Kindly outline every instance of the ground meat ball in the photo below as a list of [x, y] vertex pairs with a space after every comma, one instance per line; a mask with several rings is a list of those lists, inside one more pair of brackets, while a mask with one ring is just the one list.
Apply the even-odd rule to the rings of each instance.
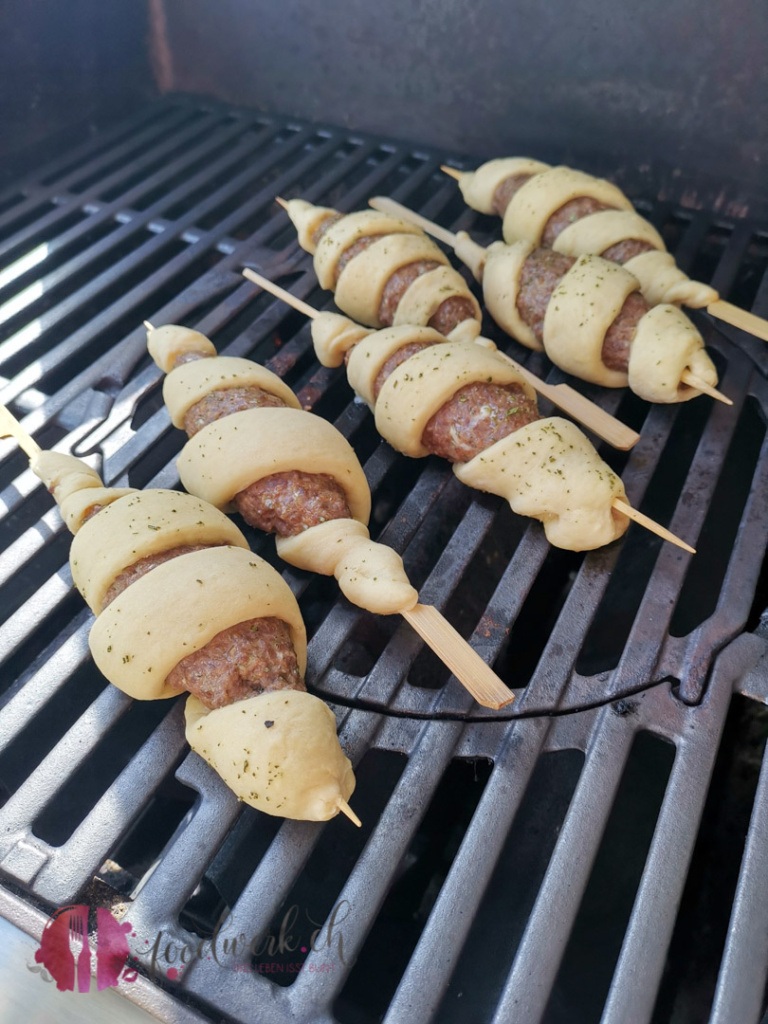
[[495, 443], [521, 427], [539, 418], [535, 401], [527, 397], [519, 385], [500, 385], [478, 381], [463, 387], [452, 396], [429, 421], [422, 435], [422, 443], [432, 453], [453, 462], [466, 462]]
[[184, 419], [184, 428], [190, 438], [208, 424], [236, 412], [253, 408], [268, 407], [280, 407], [285, 405], [282, 399], [257, 386], [246, 386], [242, 387], [234, 387], [212, 391], [188, 410]]
[[576, 261], [572, 258], [546, 249], [536, 249], [525, 259], [521, 272], [517, 308], [522, 319], [532, 330], [539, 343], [543, 345], [543, 326], [546, 310], [553, 292], [564, 275]]
[[156, 567], [178, 556], [201, 550], [209, 545], [182, 545], [144, 557], [125, 569], [114, 579], [106, 593], [102, 607], [103, 609], [131, 584]]
[[264, 692], [289, 689], [304, 690], [288, 625], [283, 620], [273, 617], [264, 617], [246, 621], [219, 632], [203, 648], [181, 660], [167, 676], [166, 681], [169, 685], [187, 690], [196, 695], [206, 707], [211, 709], [221, 707]]
[[561, 232], [572, 223], [588, 215], [611, 208], [590, 197], [583, 196], [572, 200], [566, 203], [553, 213], [546, 223], [543, 234], [541, 244], [545, 246], [552, 246]]
[[379, 371], [374, 381], [373, 389], [374, 403], [377, 399], [382, 386], [391, 373], [402, 363], [419, 351], [440, 342], [426, 342], [414, 342], [406, 345], [397, 350], [383, 365]]
[[648, 243], [635, 239], [626, 239], [611, 246], [602, 253], [602, 257], [620, 264], [624, 264], [635, 256], [648, 251], [654, 251], [655, 247]]
[[648, 312], [649, 306], [639, 291], [631, 293], [625, 301], [621, 309], [606, 333], [601, 352], [602, 361], [609, 369], [626, 372], [628, 366], [631, 344], [640, 318]]
[[494, 212], [499, 216], [503, 217], [510, 201], [514, 195], [523, 184], [532, 176], [526, 173], [511, 176], [500, 183], [495, 190], [492, 201]]
[[340, 213], [332, 213], [322, 220], [311, 237], [311, 245], [316, 248], [323, 236], [330, 226], [340, 220], [344, 215]]
[[438, 262], [431, 260], [420, 260], [404, 266], [395, 271], [388, 280], [383, 290], [378, 312], [379, 321], [385, 326], [390, 326], [393, 322], [400, 300], [410, 285], [420, 276], [427, 272], [440, 266]]
[[377, 235], [375, 236], [365, 236], [358, 239], [342, 252], [335, 268], [334, 289], [343, 270], [351, 259], [366, 249], [382, 236]]
[[276, 533], [280, 536], [293, 536], [315, 525], [334, 519], [351, 517], [345, 493], [332, 477], [325, 474], [311, 474], [298, 471], [291, 471], [272, 475], [261, 479], [238, 493], [232, 500], [238, 511], [250, 525], [267, 532]]
[[476, 318], [475, 308], [469, 299], [458, 296], [452, 296], [443, 301], [430, 319], [427, 325], [442, 334], [447, 335], [457, 326], [467, 320]]

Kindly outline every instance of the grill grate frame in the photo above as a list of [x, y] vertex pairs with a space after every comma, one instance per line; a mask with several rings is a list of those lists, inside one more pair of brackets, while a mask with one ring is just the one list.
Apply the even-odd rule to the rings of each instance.
[[[764, 435], [737, 531], [726, 551], [715, 612], [682, 637], [668, 630], [686, 574], [686, 557], [648, 538], [635, 538], [636, 556], [654, 563], [618, 663], [606, 672], [580, 675], [572, 637], [583, 636], [622, 557], [620, 547], [570, 559], [550, 552], [538, 527], [521, 524], [493, 498], [463, 491], [446, 467], [426, 462], [393, 506], [390, 491], [403, 460], [376, 439], [366, 410], [350, 401], [344, 381], [314, 363], [307, 325], [241, 280], [242, 265], [292, 275], [291, 290], [322, 308], [330, 305], [272, 200], [276, 191], [354, 210], [382, 190], [437, 220], [490, 241], [497, 226], [463, 209], [436, 171], [445, 154], [178, 96], [165, 100], [41, 171], [35, 180], [0, 197], [0, 306], [12, 311], [0, 325], [0, 394], [41, 442], [85, 456], [112, 482], [175, 487], [173, 459], [182, 442], [159, 405], [159, 374], [145, 354], [141, 319], [185, 322], [211, 335], [226, 354], [253, 355], [284, 376], [305, 404], [330, 415], [360, 453], [375, 496], [374, 527], [403, 554], [425, 600], [447, 610], [485, 658], [516, 670], [509, 634], [543, 571], [560, 580], [561, 605], [512, 713], [478, 710], [454, 679], [444, 680], [407, 625], [380, 622], [338, 600], [333, 587], [281, 566], [311, 622], [308, 679], [314, 690], [330, 700], [340, 720], [342, 742], [356, 764], [370, 750], [399, 751], [407, 765], [342, 892], [356, 909], [344, 933], [350, 963], [369, 931], [428, 800], [453, 757], [492, 760], [489, 783], [385, 1018], [389, 1022], [432, 1019], [448, 987], [476, 908], [535, 765], [546, 752], [572, 748], [586, 754], [580, 780], [493, 1020], [546, 1020], [547, 1002], [632, 739], [645, 729], [676, 744], [675, 763], [604, 1013], [604, 1020], [650, 1019], [731, 690], [754, 668], [761, 697], [763, 641], [744, 634], [767, 534]], [[1, 808], [0, 864], [8, 913], [39, 935], [40, 913], [86, 892], [125, 907], [118, 894], [91, 888], [102, 863], [165, 780], [174, 777], [196, 795], [194, 804], [126, 912], [138, 934], [195, 944], [178, 918], [241, 812], [232, 794], [194, 757], [185, 755], [178, 702], [59, 847], [34, 835], [34, 821], [111, 727], [118, 741], [131, 701], [106, 685]], [[37, 568], [51, 551], [64, 550], [64, 531], [23, 461], [9, 446], [0, 463], [2, 522], [10, 541], [0, 556], [0, 586], [24, 579], [35, 592], [11, 612], [0, 634], [0, 662], [7, 668], [0, 705], [0, 757], [87, 662], [88, 614], [73, 598], [64, 556], [41, 580]], [[741, 412], [764, 426], [768, 404], [765, 347], [729, 329], [716, 331], [698, 316], [736, 408], [712, 407], [672, 501], [668, 526], [687, 538], [700, 533]], [[330, 1020], [349, 968], [310, 972], [324, 961], [314, 952], [295, 984], [279, 989], [257, 975], [196, 961], [176, 986], [155, 977], [137, 987], [151, 1001], [172, 990], [194, 1015], [248, 1020], [256, 1001], [270, 1007], [271, 1020]], [[706, 261], [721, 293], [753, 288], [755, 312], [768, 312], [765, 231], [647, 200], [643, 211], [671, 238], [685, 269]], [[744, 985], [761, 903], [755, 898], [767, 857], [758, 802], [734, 910], [738, 926], [728, 942], [711, 1020], [726, 1024], [735, 1005], [760, 1008], [768, 949]], [[254, 936], [267, 928], [319, 840], [320, 827], [290, 822], [282, 825], [232, 910], [231, 930]], [[640, 507], [685, 410], [641, 407], [630, 397], [583, 388], [609, 410], [635, 417], [644, 437], [622, 466], [631, 502]], [[492, 564], [484, 569], [482, 608], [461, 608], [460, 584], [482, 559]], [[434, 548], [434, 522], [447, 522], [458, 503], [462, 511], [446, 542]], [[540, 356], [503, 344], [534, 370], [547, 370]], [[272, 542], [252, 534], [253, 549], [274, 562]], [[562, 718], [540, 716], [604, 704]], [[564, 908], [554, 933], [551, 906]]]

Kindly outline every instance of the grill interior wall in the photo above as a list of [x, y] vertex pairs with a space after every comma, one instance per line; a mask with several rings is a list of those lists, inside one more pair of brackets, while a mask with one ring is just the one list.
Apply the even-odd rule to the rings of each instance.
[[[160, 407], [158, 374], [145, 355], [141, 319], [187, 322], [209, 333], [225, 351], [268, 360], [309, 406], [334, 420], [359, 452], [375, 494], [374, 531], [402, 551], [424, 598], [439, 603], [515, 686], [526, 687], [513, 715], [597, 703], [657, 685], [622, 706], [559, 720], [473, 725], [464, 691], [444, 678], [405, 625], [359, 613], [338, 599], [333, 584], [287, 569], [310, 629], [310, 683], [339, 704], [343, 738], [355, 760], [394, 759], [384, 785], [368, 767], [361, 770], [369, 819], [337, 881], [337, 895], [354, 896], [360, 919], [350, 923], [352, 948], [362, 951], [379, 906], [430, 833], [419, 825], [463, 761], [476, 761], [482, 786], [471, 822], [458, 823], [457, 855], [441, 868], [428, 853], [421, 868], [432, 873], [410, 897], [421, 915], [410, 961], [389, 973], [391, 1020], [400, 1020], [422, 969], [447, 941], [470, 950], [475, 943], [450, 922], [480, 902], [531, 774], [547, 770], [539, 755], [568, 751], [582, 769], [566, 773], [557, 792], [566, 835], [530, 869], [557, 894], [570, 854], [603, 830], [612, 809], [612, 791], [593, 787], [595, 745], [612, 751], [616, 787], [638, 732], [647, 728], [678, 746], [668, 789], [674, 793], [705, 754], [687, 735], [693, 715], [713, 757], [732, 682], [727, 676], [691, 711], [669, 696], [668, 679], [677, 680], [686, 699], [700, 701], [717, 650], [755, 621], [751, 602], [759, 582], [754, 550], [764, 548], [765, 357], [761, 343], [704, 327], [737, 408], [731, 411], [707, 405], [651, 410], [630, 397], [584, 389], [645, 434], [629, 458], [605, 452], [635, 485], [634, 501], [682, 533], [706, 531], [707, 592], [689, 583], [683, 559], [639, 533], [623, 548], [584, 557], [551, 552], [538, 532], [491, 499], [462, 490], [444, 465], [404, 463], [378, 441], [365, 408], [352, 402], [341, 376], [316, 367], [305, 322], [240, 282], [242, 262], [289, 271], [292, 288], [315, 305], [327, 305], [272, 198], [277, 190], [353, 209], [383, 190], [452, 226], [470, 226], [492, 237], [491, 222], [467, 215], [437, 170], [442, 154], [210, 103], [171, 99], [117, 126], [80, 154], [65, 154], [4, 198], [0, 308], [2, 395], [44, 445], [57, 444], [102, 463], [109, 482], [175, 486], [173, 459], [181, 444]], [[5, 542], [0, 568], [9, 614], [2, 640], [5, 734], [0, 769], [9, 797], [1, 813], [8, 831], [0, 862], [8, 880], [48, 908], [85, 891], [106, 902], [131, 899], [130, 921], [190, 939], [228, 906], [248, 928], [268, 931], [324, 840], [310, 826], [262, 824], [184, 750], [178, 707], [137, 707], [102, 682], [86, 657], [87, 614], [70, 588], [65, 531], [19, 455], [9, 449], [0, 466]], [[694, 273], [705, 268], [724, 293], [765, 300], [766, 235], [761, 229], [647, 200], [645, 208]], [[644, 566], [648, 577], [631, 585], [621, 620], [625, 643], [607, 656], [594, 639], [572, 634], [586, 593], [598, 619], [611, 575]], [[191, 1004], [243, 1016], [264, 978], [222, 977], [200, 964], [180, 989]], [[325, 998], [344, 1021], [344, 1003], [354, 1002], [355, 976], [341, 970], [314, 990], [302, 976], [277, 1003], [287, 1014]], [[445, 967], [432, 975], [441, 1013], [463, 992], [461, 977]], [[255, 839], [254, 873], [226, 883], [239, 841]], [[136, 851], [160, 808], [168, 808], [165, 833], [155, 838], [156, 863]], [[561, 991], [556, 966], [580, 907], [574, 905], [550, 951], [553, 991]], [[489, 1012], [513, 998], [504, 964], [488, 995]], [[510, 977], [518, 979], [545, 917], [538, 910]], [[637, 895], [632, 919], [651, 929], [650, 911]], [[724, 486], [735, 499], [721, 514], [710, 500]], [[253, 549], [273, 560], [272, 542], [252, 533]], [[544, 362], [510, 344], [508, 350], [537, 370]], [[630, 968], [614, 944], [612, 964], [625, 976]], [[126, 877], [106, 862], [132, 857]], [[692, 844], [697, 823], [695, 804], [685, 825]], [[189, 871], [191, 851], [203, 844], [197, 872]], [[80, 778], [97, 776], [99, 785], [84, 792]], [[660, 579], [674, 580], [673, 607]], [[706, 771], [696, 785], [703, 804]], [[540, 1010], [557, 1020], [555, 1003]], [[647, 619], [663, 624], [648, 634]]]

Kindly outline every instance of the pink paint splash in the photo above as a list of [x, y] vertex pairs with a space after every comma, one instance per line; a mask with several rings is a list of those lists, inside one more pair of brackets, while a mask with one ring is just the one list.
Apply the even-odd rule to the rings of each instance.
[[[45, 927], [39, 948], [35, 953], [35, 961], [43, 965], [55, 981], [58, 990], [88, 992], [91, 987], [92, 943], [88, 937], [90, 909], [86, 904], [63, 906], [54, 914]], [[130, 982], [136, 980], [137, 972], [125, 967], [130, 952], [126, 936], [133, 927], [127, 922], [119, 923], [107, 909], [98, 908], [96, 912], [97, 929], [96, 944], [96, 977], [98, 990], [117, 986], [120, 980]], [[73, 924], [75, 934], [83, 937], [77, 944], [73, 943]]]

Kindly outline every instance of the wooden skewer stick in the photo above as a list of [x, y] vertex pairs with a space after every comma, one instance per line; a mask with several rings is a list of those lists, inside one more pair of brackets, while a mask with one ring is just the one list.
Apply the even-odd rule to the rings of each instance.
[[[651, 532], [691, 553], [695, 553], [695, 549], [656, 522], [617, 498], [613, 502], [613, 507], [647, 529]], [[295, 297], [289, 292], [276, 285], [267, 278], [245, 267], [242, 272], [244, 276], [253, 282], [295, 308], [299, 310], [302, 306], [312, 310], [306, 314], [314, 319], [320, 313]], [[412, 623], [419, 633], [418, 626]], [[444, 661], [448, 664], [445, 657], [441, 654]]]
[[19, 422], [5, 405], [0, 405], [0, 437], [13, 437], [30, 460], [40, 454], [41, 448], [33, 438], [27, 433]]
[[724, 300], [718, 300], [705, 307], [710, 315], [746, 332], [750, 333], [764, 341], [768, 341], [768, 320], [740, 308]]
[[447, 175], [455, 179], [456, 180], [460, 180], [464, 172], [458, 170], [447, 165], [441, 165], [440, 169]]
[[733, 406], [733, 401], [721, 392], [708, 384], [690, 371], [686, 370], [681, 376], [681, 381], [691, 387], [699, 391], [708, 395], [714, 399], [730, 406]]
[[[511, 703], [514, 699], [514, 694], [468, 643], [433, 606], [417, 605], [401, 614], [457, 678], [479, 704], [497, 710]], [[243, 272], [244, 276], [311, 318], [317, 317], [320, 312], [247, 267]], [[339, 803], [340, 811], [348, 813]], [[146, 329], [153, 329], [150, 324]]]
[[645, 527], [663, 539], [667, 540], [693, 555], [697, 550], [686, 543], [656, 522], [618, 498], [613, 500], [613, 507], [618, 511], [623, 513], [635, 522]]
[[337, 808], [345, 815], [358, 827], [362, 827], [362, 822], [345, 800], [343, 798], [339, 797], [337, 801]]
[[[456, 234], [434, 223], [387, 197], [375, 197], [368, 202], [374, 209], [406, 219], [450, 247], [455, 248], [457, 240]], [[689, 371], [684, 371], [681, 378], [683, 382], [694, 388], [727, 405], [733, 405], [732, 400]], [[556, 404], [577, 418], [596, 434], [615, 446], [625, 450], [632, 445], [616, 444], [597, 429], [588, 418], [581, 418], [566, 405], [558, 401], [531, 382], [534, 387]], [[619, 423], [597, 406], [592, 407], [615, 424]], [[635, 434], [635, 442], [640, 436]], [[572, 393], [578, 396], [578, 391]], [[623, 424], [619, 425], [627, 430]]]

